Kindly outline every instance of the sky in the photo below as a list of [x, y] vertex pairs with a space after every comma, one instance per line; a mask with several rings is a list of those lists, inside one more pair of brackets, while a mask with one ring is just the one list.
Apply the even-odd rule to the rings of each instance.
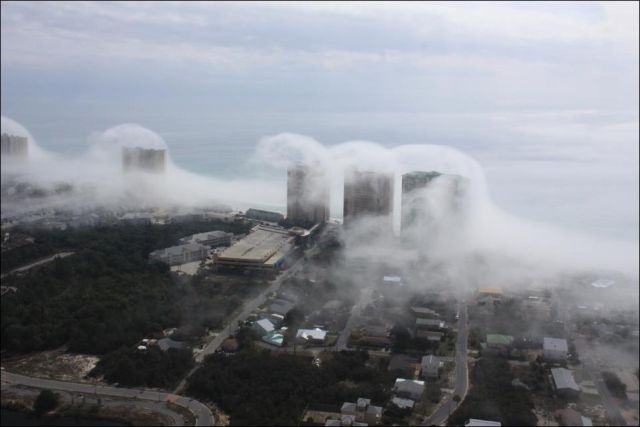
[[252, 162], [259, 139], [284, 132], [307, 135], [329, 146], [353, 140], [370, 140], [391, 148], [405, 144], [438, 144], [451, 146], [474, 158], [483, 167], [490, 194], [498, 206], [519, 216], [620, 239], [638, 241], [639, 37], [638, 2], [388, 3], [255, 3], [1, 2], [1, 113], [24, 125], [44, 149], [73, 155], [86, 152], [91, 135], [123, 123], [137, 123], [156, 132], [168, 143], [175, 163], [184, 169], [213, 176], [235, 177], [257, 173]]

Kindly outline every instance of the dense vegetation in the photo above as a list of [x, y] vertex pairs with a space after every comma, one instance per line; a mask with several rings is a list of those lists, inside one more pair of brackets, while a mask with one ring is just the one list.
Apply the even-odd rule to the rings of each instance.
[[59, 395], [50, 390], [46, 389], [40, 392], [36, 399], [34, 403], [34, 411], [37, 415], [41, 415], [46, 413], [54, 409], [58, 406], [59, 400]]
[[123, 347], [103, 357], [91, 373], [92, 377], [103, 375], [108, 382], [130, 387], [141, 386], [168, 388], [173, 388], [182, 377], [192, 368], [194, 363], [190, 350], [169, 349], [166, 353], [155, 347], [151, 347], [146, 351], [139, 351], [131, 347]]
[[602, 373], [602, 377], [607, 387], [610, 391], [612, 395], [619, 398], [626, 399], [627, 397], [626, 392], [627, 386], [620, 379], [615, 373], [606, 371]]
[[382, 404], [388, 400], [392, 380], [383, 367], [371, 362], [366, 352], [342, 352], [328, 355], [319, 368], [313, 365], [310, 358], [290, 355], [274, 355], [264, 351], [243, 351], [233, 357], [215, 354], [207, 358], [202, 368], [189, 379], [189, 392], [201, 400], [213, 400], [226, 412], [230, 414], [232, 425], [297, 425], [300, 421], [305, 407], [311, 403], [339, 405], [346, 401], [354, 401], [359, 397], [371, 398], [374, 403]]
[[[46, 245], [55, 251], [72, 250], [76, 254], [30, 270], [22, 277], [11, 276], [3, 278], [3, 285], [18, 287], [18, 292], [2, 297], [2, 312], [1, 341], [2, 349], [17, 352], [26, 352], [54, 348], [65, 345], [73, 352], [104, 354], [120, 347], [133, 345], [143, 337], [179, 323], [180, 313], [177, 303], [181, 297], [181, 291], [172, 285], [166, 264], [148, 263], [148, 254], [154, 250], [176, 244], [178, 238], [195, 233], [215, 229], [234, 231], [246, 231], [247, 225], [220, 221], [195, 221], [161, 226], [155, 225], [142, 226], [120, 225], [61, 231], [40, 231], [33, 233], [37, 244]], [[13, 250], [2, 254], [3, 259], [12, 254]]]
[[523, 388], [512, 386], [513, 377], [507, 360], [497, 358], [483, 358], [477, 364], [473, 370], [471, 381], [473, 385], [464, 401], [452, 415], [448, 422], [449, 425], [464, 425], [465, 421], [471, 418], [499, 421], [504, 425], [533, 426], [538, 422], [532, 411], [533, 407], [529, 392]]

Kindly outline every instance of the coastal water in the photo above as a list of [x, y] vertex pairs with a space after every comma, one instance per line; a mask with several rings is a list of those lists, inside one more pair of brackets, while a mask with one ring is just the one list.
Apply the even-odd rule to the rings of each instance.
[[124, 424], [109, 420], [104, 420], [91, 418], [71, 417], [38, 417], [30, 413], [15, 410], [6, 408], [1, 409], [0, 425], [3, 426], [106, 426], [126, 426]]

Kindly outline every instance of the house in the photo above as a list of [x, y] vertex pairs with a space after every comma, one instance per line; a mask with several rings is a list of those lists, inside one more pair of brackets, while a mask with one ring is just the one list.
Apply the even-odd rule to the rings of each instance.
[[275, 330], [275, 325], [268, 319], [261, 319], [253, 323], [252, 328], [260, 337], [265, 336], [266, 334], [271, 332]]
[[441, 320], [437, 319], [433, 319], [417, 318], [415, 323], [416, 329], [431, 330], [441, 331], [447, 329], [446, 321]]
[[274, 330], [269, 332], [262, 337], [262, 341], [275, 346], [280, 347], [284, 344], [284, 337], [283, 333], [287, 328], [283, 328], [279, 330]]
[[430, 331], [423, 330], [419, 330], [417, 331], [416, 332], [416, 337], [421, 339], [425, 339], [429, 341], [436, 342], [438, 342], [442, 340], [444, 336], [444, 332]]
[[418, 318], [428, 318], [439, 317], [439, 314], [435, 311], [431, 309], [424, 307], [412, 306], [410, 309], [413, 315]]
[[438, 378], [439, 374], [439, 369], [441, 365], [441, 362], [439, 358], [433, 355], [427, 355], [423, 357], [421, 362], [422, 370], [422, 377], [426, 379], [427, 378]]
[[466, 421], [464, 425], [467, 427], [479, 427], [483, 426], [492, 427], [500, 427], [502, 423], [495, 421], [491, 421], [479, 419], [470, 419]]
[[268, 308], [270, 312], [284, 316], [285, 316], [293, 309], [295, 305], [291, 302], [283, 299], [274, 299]]
[[296, 341], [302, 343], [306, 343], [320, 345], [324, 344], [326, 339], [327, 331], [319, 328], [313, 329], [299, 329], [296, 335]]
[[406, 399], [398, 397], [394, 397], [391, 399], [391, 403], [401, 409], [413, 409], [414, 403], [414, 401], [410, 399]]
[[160, 350], [164, 352], [168, 351], [170, 349], [175, 349], [179, 350], [184, 349], [187, 347], [184, 343], [177, 341], [175, 341], [169, 338], [163, 338], [159, 340], [158, 340], [156, 344]]
[[361, 328], [361, 335], [369, 337], [389, 337], [389, 331], [386, 327], [380, 326], [370, 325], [366, 325]]
[[382, 419], [383, 407], [371, 405], [370, 399], [358, 398], [356, 402], [344, 402], [341, 408], [341, 415], [354, 416], [354, 421], [361, 423], [366, 423], [370, 425], [379, 425]]
[[545, 337], [543, 341], [543, 349], [544, 359], [550, 361], [559, 361], [566, 360], [568, 353], [568, 345], [566, 339], [555, 338], [551, 338]]
[[551, 371], [553, 382], [554, 387], [557, 393], [565, 397], [577, 397], [580, 392], [581, 391], [574, 378], [573, 373], [571, 370], [563, 368], [552, 368]]
[[393, 391], [397, 396], [414, 400], [419, 401], [424, 391], [424, 381], [414, 380], [409, 379], [397, 378], [394, 385]]

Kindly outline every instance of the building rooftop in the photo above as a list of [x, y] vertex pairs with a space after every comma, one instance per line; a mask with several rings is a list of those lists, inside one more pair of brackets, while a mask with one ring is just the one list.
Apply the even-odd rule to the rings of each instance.
[[575, 381], [573, 376], [573, 372], [571, 370], [563, 368], [552, 368], [551, 372], [556, 389], [569, 389], [574, 390], [579, 392], [581, 390]]
[[440, 364], [440, 360], [437, 356], [431, 355], [424, 355], [422, 359], [421, 364], [423, 368], [439, 368]]
[[274, 299], [269, 306], [269, 311], [278, 314], [285, 316], [287, 313], [293, 309], [295, 305], [291, 302], [286, 300], [280, 299]]
[[218, 255], [218, 260], [223, 260], [238, 261], [256, 263], [275, 263], [286, 254], [290, 250], [293, 238], [288, 234], [287, 230], [273, 227], [258, 226], [253, 229], [251, 233], [228, 248]]
[[503, 293], [501, 289], [496, 287], [483, 287], [478, 290], [479, 293], [483, 294], [498, 295], [502, 295]]
[[418, 318], [415, 323], [417, 327], [424, 326], [434, 327], [441, 328], [445, 328], [446, 324], [443, 320], [435, 319], [428, 319]]
[[424, 381], [415, 380], [409, 379], [398, 378], [395, 382], [393, 390], [397, 393], [402, 392], [407, 393], [412, 396], [418, 396], [422, 394], [424, 390]]
[[413, 408], [414, 404], [414, 400], [397, 397], [393, 397], [391, 400], [392, 403], [399, 408], [404, 409], [409, 409]]
[[297, 338], [309, 339], [318, 340], [324, 340], [326, 337], [327, 331], [317, 328], [313, 329], [299, 329], [296, 335]]
[[549, 350], [567, 352], [568, 350], [568, 345], [566, 339], [554, 338], [545, 337], [543, 341], [543, 350]]
[[255, 322], [257, 324], [268, 333], [269, 332], [273, 331], [275, 328], [272, 322], [268, 319], [261, 319]]

